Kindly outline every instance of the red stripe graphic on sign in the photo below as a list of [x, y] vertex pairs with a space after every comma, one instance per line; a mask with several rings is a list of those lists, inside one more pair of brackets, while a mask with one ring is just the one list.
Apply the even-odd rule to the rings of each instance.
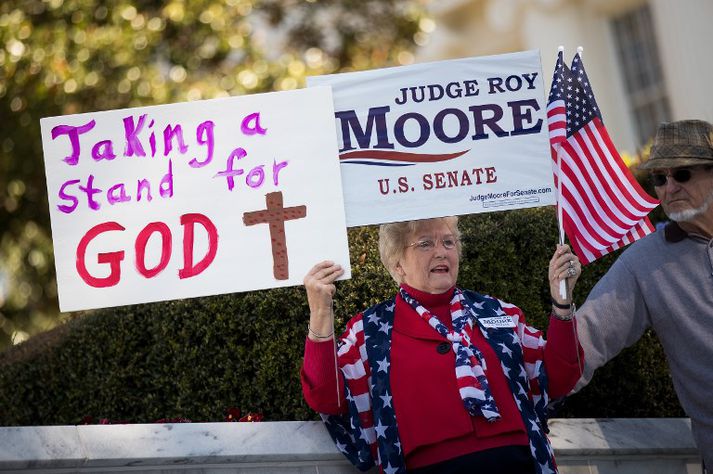
[[340, 154], [340, 160], [355, 159], [375, 159], [387, 161], [408, 162], [415, 162], [430, 163], [450, 160], [463, 155], [470, 150], [447, 154], [422, 154], [396, 151], [374, 150], [359, 150]]

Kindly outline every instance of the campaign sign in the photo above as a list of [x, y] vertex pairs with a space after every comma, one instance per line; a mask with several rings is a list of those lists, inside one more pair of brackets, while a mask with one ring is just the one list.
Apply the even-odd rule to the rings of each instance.
[[41, 123], [60, 306], [61, 311], [77, 310], [218, 294], [301, 284], [310, 267], [326, 258], [342, 264], [349, 278], [349, 260], [336, 138], [332, 132], [334, 112], [330, 88], [320, 88], [46, 118]]
[[554, 204], [555, 200], [546, 116], [546, 106], [539, 51], [530, 51], [503, 55], [446, 61], [308, 78], [309, 86], [332, 85], [333, 92], [347, 225], [351, 226], [540, 206]]

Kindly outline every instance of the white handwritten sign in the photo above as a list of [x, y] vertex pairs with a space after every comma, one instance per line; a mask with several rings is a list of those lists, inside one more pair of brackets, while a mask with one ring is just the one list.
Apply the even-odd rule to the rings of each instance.
[[343, 265], [349, 278], [349, 262], [336, 139], [332, 132], [334, 112], [330, 88], [321, 88], [47, 118], [41, 121], [60, 305], [62, 311], [140, 303], [301, 284], [301, 280], [315, 262], [328, 258]]
[[532, 51], [495, 56], [454, 60], [368, 71], [308, 78], [308, 86], [331, 85], [333, 89], [347, 224], [351, 226], [451, 215], [550, 205], [555, 202], [546, 116], [546, 105], [539, 52]]

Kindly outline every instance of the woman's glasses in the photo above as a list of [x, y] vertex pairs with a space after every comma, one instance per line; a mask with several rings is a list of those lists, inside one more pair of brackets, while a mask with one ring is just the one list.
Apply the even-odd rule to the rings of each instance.
[[[430, 239], [423, 239], [405, 246], [408, 247], [414, 247], [419, 250], [424, 252], [428, 252], [434, 250], [437, 244], [437, 241]], [[451, 237], [446, 237], [448, 238], [439, 239], [443, 246], [447, 250], [451, 250], [455, 248], [457, 244], [458, 240]]]
[[692, 174], [692, 170], [687, 168], [678, 168], [673, 170], [669, 173], [651, 173], [651, 180], [654, 186], [661, 186], [665, 185], [669, 176], [673, 178], [677, 183], [684, 183], [690, 180]]

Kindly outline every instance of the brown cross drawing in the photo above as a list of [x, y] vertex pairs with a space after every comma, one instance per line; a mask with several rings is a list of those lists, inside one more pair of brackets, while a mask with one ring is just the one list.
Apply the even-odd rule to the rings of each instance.
[[285, 280], [289, 278], [288, 257], [284, 221], [298, 219], [306, 217], [306, 205], [284, 208], [282, 192], [273, 192], [266, 194], [266, 209], [257, 211], [243, 213], [243, 223], [248, 226], [264, 223], [269, 224], [273, 259], [273, 274], [276, 280]]

